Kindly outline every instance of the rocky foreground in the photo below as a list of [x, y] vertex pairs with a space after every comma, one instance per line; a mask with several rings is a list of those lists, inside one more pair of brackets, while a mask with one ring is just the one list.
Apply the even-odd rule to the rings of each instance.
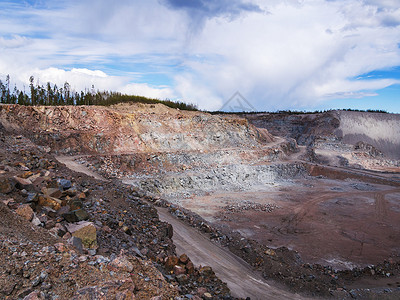
[[195, 268], [186, 254], [176, 258], [175, 247], [171, 240], [172, 228], [167, 224], [160, 221], [155, 208], [145, 202], [133, 189], [114, 182], [104, 182], [71, 171], [23, 137], [8, 133], [1, 127], [0, 134], [0, 262], [0, 299], [231, 299], [230, 293], [226, 285], [217, 278], [210, 267]]

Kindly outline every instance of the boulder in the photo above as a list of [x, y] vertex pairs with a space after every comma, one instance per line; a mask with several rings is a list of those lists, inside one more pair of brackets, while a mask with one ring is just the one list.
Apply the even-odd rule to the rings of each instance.
[[122, 270], [123, 271], [128, 272], [132, 272], [134, 268], [133, 264], [129, 261], [127, 257], [123, 255], [121, 255], [117, 257], [109, 263], [109, 267]]
[[179, 261], [184, 264], [187, 264], [189, 261], [189, 259], [187, 255], [186, 254], [182, 254], [179, 258]]
[[55, 210], [59, 210], [61, 208], [62, 202], [61, 200], [48, 196], [39, 196], [39, 199], [38, 204], [41, 206], [49, 207]]
[[36, 226], [41, 226], [42, 224], [39, 218], [35, 215], [34, 215], [31, 221], [32, 224]]
[[20, 177], [14, 176], [15, 181], [16, 179], [16, 184], [17, 188], [22, 189], [28, 189], [32, 184], [32, 183], [29, 179], [25, 179]]
[[165, 268], [169, 271], [173, 270], [174, 266], [178, 264], [179, 260], [178, 257], [174, 256], [168, 256], [166, 259], [165, 264]]
[[95, 225], [91, 222], [83, 221], [81, 221], [75, 224], [70, 224], [67, 226], [67, 230], [72, 234], [72, 237], [76, 237], [81, 239], [82, 243], [83, 246], [88, 249], [90, 248], [94, 249], [97, 248], [97, 234]]
[[59, 198], [62, 197], [62, 191], [60, 189], [56, 188], [43, 188], [42, 191], [44, 195], [55, 198]]
[[68, 201], [67, 200], [68, 206], [69, 204], [71, 210], [78, 210], [83, 208], [83, 204], [82, 201], [76, 199], [72, 199]]
[[7, 194], [11, 193], [15, 188], [15, 186], [16, 182], [9, 179], [10, 178], [7, 178], [0, 180], [0, 193]]
[[65, 190], [70, 189], [72, 185], [71, 181], [66, 179], [58, 179], [57, 182], [59, 186]]
[[25, 220], [30, 221], [31, 221], [34, 215], [34, 213], [31, 207], [27, 204], [22, 204], [24, 205], [21, 205], [17, 208], [16, 213], [24, 218]]
[[88, 213], [83, 209], [77, 209], [79, 210], [75, 210], [62, 214], [62, 215], [68, 222], [73, 223], [81, 221], [87, 220], [89, 217]]
[[173, 268], [173, 271], [175, 275], [179, 275], [187, 273], [186, 272], [186, 270], [184, 266], [175, 265]]

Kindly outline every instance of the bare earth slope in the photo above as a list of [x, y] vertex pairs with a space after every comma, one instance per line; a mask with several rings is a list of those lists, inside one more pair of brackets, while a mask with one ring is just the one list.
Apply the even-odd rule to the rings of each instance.
[[245, 115], [249, 122], [258, 127], [267, 129], [274, 135], [294, 138], [301, 145], [309, 146], [319, 139], [334, 140], [338, 140], [346, 144], [354, 145], [358, 142], [362, 141], [373, 146], [389, 157], [400, 159], [400, 115], [396, 114], [375, 113], [348, 111], [330, 111], [330, 112], [310, 114], [290, 114], [282, 113], [278, 114], [260, 113]]
[[197, 112], [182, 112], [178, 110], [169, 108], [161, 104], [153, 105], [134, 104], [132, 105], [117, 105], [110, 107], [73, 107], [69, 106], [61, 107], [29, 107], [14, 105], [0, 106], [0, 123], [7, 129], [29, 135], [35, 142], [41, 145], [50, 147], [54, 151], [58, 151], [62, 153], [87, 153], [118, 154], [122, 153], [189, 150], [202, 150], [209, 151], [216, 148], [226, 148], [240, 146], [248, 148], [259, 145], [260, 141], [272, 141], [272, 136], [265, 130], [258, 130], [243, 119], [232, 116], [223, 117]]

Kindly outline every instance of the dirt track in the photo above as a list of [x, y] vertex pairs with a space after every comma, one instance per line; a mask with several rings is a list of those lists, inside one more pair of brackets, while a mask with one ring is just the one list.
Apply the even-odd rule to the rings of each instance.
[[[164, 208], [157, 208], [161, 220], [170, 223], [173, 227], [173, 239], [178, 255], [185, 253], [189, 256], [195, 265], [211, 266], [219, 278], [227, 283], [233, 296], [244, 298], [249, 297], [253, 300], [257, 299], [261, 300], [266, 299], [306, 299], [298, 295], [273, 287], [264, 281], [261, 276], [252, 271], [246, 263], [228, 250], [221, 248], [214, 244], [195, 229], [187, 225], [174, 217]], [[79, 164], [74, 161], [74, 157], [57, 157], [58, 160], [63, 163], [72, 170], [83, 173], [98, 179], [105, 180], [103, 177], [91, 171], [83, 165]]]
[[171, 216], [166, 208], [158, 208], [160, 219], [169, 223], [173, 226], [174, 232], [173, 239], [178, 254], [186, 253], [196, 265], [207, 265], [211, 266], [219, 278], [226, 282], [231, 291], [233, 296], [238, 297], [256, 299], [305, 299], [302, 297], [273, 287], [267, 283], [253, 271], [249, 268], [247, 264], [227, 250], [220, 247], [214, 244], [195, 229], [191, 228], [181, 221]]
[[70, 169], [76, 172], [78, 172], [83, 173], [92, 177], [99, 180], [106, 181], [107, 181], [105, 178], [98, 174], [90, 170], [83, 165], [76, 162], [75, 161], [76, 157], [77, 158], [81, 156], [57, 156], [56, 159], [60, 162], [64, 164]]

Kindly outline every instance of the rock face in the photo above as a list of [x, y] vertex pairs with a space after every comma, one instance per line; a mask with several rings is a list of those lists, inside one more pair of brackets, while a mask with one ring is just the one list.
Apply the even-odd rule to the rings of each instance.
[[314, 141], [315, 137], [320, 137], [331, 136], [334, 131], [339, 127], [340, 123], [339, 115], [334, 112], [329, 112], [327, 113], [306, 114], [266, 113], [259, 113], [244, 115], [248, 120], [249, 122], [257, 127], [268, 129], [269, 132], [274, 135], [284, 137], [289, 137], [295, 139], [299, 145], [312, 145]]
[[340, 124], [335, 133], [345, 143], [355, 145], [360, 141], [371, 145], [380, 151], [386, 156], [391, 158], [400, 159], [400, 115], [396, 114], [373, 113], [359, 112], [352, 112], [343, 111], [338, 112]]
[[400, 158], [400, 120], [400, 115], [396, 114], [375, 113], [347, 111], [329, 111], [329, 112], [310, 114], [296, 114], [280, 113], [276, 114], [262, 113], [245, 115], [251, 124], [263, 128], [267, 128], [270, 133], [274, 135], [294, 138], [299, 145], [304, 145], [308, 146], [313, 145], [316, 139], [323, 139], [328, 140], [335, 139], [345, 144], [355, 145], [359, 142], [363, 142], [371, 145], [382, 152], [388, 157], [398, 159]]
[[132, 105], [123, 104], [110, 107], [27, 107], [15, 105], [0, 106], [0, 122], [7, 130], [15, 130], [23, 133], [30, 132], [33, 140], [54, 150], [64, 153], [104, 153], [145, 152], [189, 150], [207, 150], [240, 146], [252, 147], [273, 139], [266, 130], [258, 130], [244, 119], [233, 116], [218, 116], [200, 112], [181, 111], [168, 108], [161, 104], [153, 105], [136, 104]]

